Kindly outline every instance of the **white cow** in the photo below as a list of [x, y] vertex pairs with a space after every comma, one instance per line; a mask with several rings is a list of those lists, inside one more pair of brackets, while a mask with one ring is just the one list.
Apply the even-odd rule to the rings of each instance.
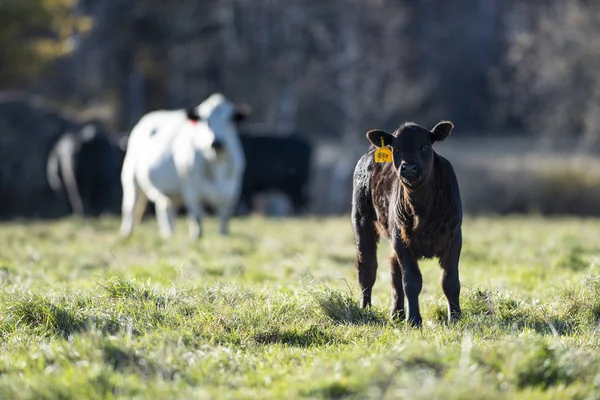
[[247, 111], [235, 106], [221, 94], [216, 93], [207, 98], [198, 106], [188, 110], [159, 110], [148, 113], [134, 126], [128, 140], [121, 176], [123, 190], [121, 235], [130, 236], [135, 221], [139, 221], [146, 207], [148, 199], [155, 203], [156, 215], [161, 235], [166, 238], [172, 236], [175, 207], [182, 204], [186, 207], [190, 237], [197, 238], [201, 236], [204, 204], [211, 205], [218, 213], [220, 220], [220, 234], [228, 235], [228, 221], [239, 198], [245, 166], [244, 152], [237, 134], [236, 123], [246, 117]]

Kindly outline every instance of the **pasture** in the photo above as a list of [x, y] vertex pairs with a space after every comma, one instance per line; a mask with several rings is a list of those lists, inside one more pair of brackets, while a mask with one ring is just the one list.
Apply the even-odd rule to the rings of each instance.
[[424, 325], [420, 331], [389, 319], [390, 283], [387, 259], [390, 249], [387, 241], [382, 242], [372, 310], [364, 311], [358, 308], [359, 293], [354, 268], [354, 248], [349, 216], [337, 218], [267, 219], [256, 217], [232, 220], [230, 238], [219, 237], [217, 220], [208, 218], [201, 241], [188, 240], [185, 219], [177, 219], [174, 237], [167, 241], [160, 239], [154, 218], [146, 219], [129, 240], [118, 238], [119, 219], [106, 217], [91, 221], [73, 218], [53, 222], [5, 223], [0, 228], [0, 399], [216, 398], [273, 399], [312, 398], [463, 399], [598, 399], [600, 390], [600, 220], [529, 217], [470, 217], [463, 224], [464, 242], [460, 267], [464, 318], [454, 326], [446, 325], [445, 302], [439, 283], [439, 269], [435, 261], [421, 262], [424, 286], [420, 299]]

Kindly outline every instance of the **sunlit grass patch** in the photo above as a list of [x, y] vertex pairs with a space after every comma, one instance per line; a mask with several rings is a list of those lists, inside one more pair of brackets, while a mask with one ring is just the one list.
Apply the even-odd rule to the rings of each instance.
[[184, 228], [170, 241], [160, 240], [154, 220], [145, 221], [129, 242], [117, 239], [118, 220], [109, 218], [92, 221], [76, 219], [24, 226], [10, 223], [0, 227], [0, 241], [10, 244], [0, 249], [0, 398], [20, 399], [57, 398], [326, 398], [505, 399], [594, 398], [600, 381], [600, 289], [599, 248], [596, 239], [600, 224], [597, 220], [518, 218], [467, 218], [464, 227], [465, 242], [460, 265], [463, 319], [448, 325], [446, 302], [440, 287], [440, 272], [436, 261], [421, 262], [424, 286], [420, 300], [424, 323], [420, 330], [389, 318], [391, 294], [388, 262], [389, 244], [382, 240], [372, 308], [362, 310], [354, 265], [354, 248], [348, 218], [267, 220], [255, 217], [233, 221], [231, 237], [219, 237], [215, 220], [207, 221], [207, 235], [197, 242], [188, 241]]

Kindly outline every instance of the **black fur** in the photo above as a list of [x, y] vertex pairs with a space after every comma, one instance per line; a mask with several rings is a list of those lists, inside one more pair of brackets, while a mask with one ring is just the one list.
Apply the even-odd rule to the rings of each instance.
[[[354, 174], [352, 218], [357, 254], [356, 268], [362, 292], [362, 307], [371, 306], [371, 292], [375, 281], [377, 266], [376, 252], [379, 239], [382, 235], [392, 240], [393, 253], [390, 262], [392, 282], [392, 312], [395, 317], [405, 318], [404, 297], [408, 303], [407, 321], [420, 327], [422, 320], [419, 308], [418, 297], [422, 288], [422, 278], [418, 263], [419, 258], [439, 257], [442, 273], [442, 288], [448, 302], [448, 319], [460, 318], [461, 312], [459, 303], [460, 287], [458, 266], [462, 243], [462, 208], [459, 187], [454, 171], [449, 161], [435, 152], [431, 147], [434, 142], [444, 140], [454, 127], [450, 122], [442, 121], [430, 131], [413, 123], [404, 124], [392, 134], [379, 130], [368, 131], [367, 136], [373, 145], [357, 163]], [[391, 149], [393, 153], [393, 163], [375, 163], [374, 156], [375, 150], [383, 144]], [[416, 176], [402, 172], [403, 167], [410, 166]]]

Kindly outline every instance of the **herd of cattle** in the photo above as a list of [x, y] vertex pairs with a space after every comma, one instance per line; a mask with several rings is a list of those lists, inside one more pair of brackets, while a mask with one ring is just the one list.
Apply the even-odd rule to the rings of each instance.
[[[301, 213], [307, 205], [313, 147], [302, 135], [281, 136], [244, 134], [238, 127], [250, 114], [250, 107], [237, 105], [220, 94], [213, 94], [198, 105], [187, 109], [151, 111], [142, 117], [128, 135], [117, 141], [97, 122], [90, 122], [57, 136], [48, 152], [46, 163], [47, 183], [56, 192], [66, 192], [73, 213], [97, 216], [110, 206], [117, 188], [121, 193], [121, 235], [129, 236], [145, 210], [149, 201], [153, 203], [160, 233], [164, 237], [172, 236], [174, 216], [180, 207], [186, 210], [189, 234], [193, 238], [201, 237], [203, 216], [206, 209], [216, 213], [220, 221], [220, 234], [227, 235], [230, 217], [244, 207], [248, 209], [254, 195], [266, 191], [278, 191], [287, 194], [296, 213]], [[391, 240], [392, 314], [414, 325], [422, 324], [418, 298], [423, 284], [418, 262], [422, 258], [439, 258], [442, 273], [441, 284], [447, 300], [448, 320], [460, 318], [460, 284], [458, 267], [462, 244], [462, 203], [457, 179], [451, 163], [433, 150], [432, 145], [447, 138], [454, 127], [451, 122], [442, 121], [430, 130], [413, 123], [404, 123], [393, 133], [377, 130], [369, 131], [366, 136], [371, 145], [354, 167], [351, 218], [356, 248], [356, 270], [362, 298], [362, 307], [369, 307], [377, 269], [377, 248], [381, 235]], [[0, 147], [0, 160], [9, 159], [13, 171], [33, 162]], [[18, 124], [14, 108], [3, 121], [0, 107], [0, 130], [32, 122], [27, 117], [28, 108]], [[47, 118], [38, 125], [60, 127], [56, 118]], [[0, 168], [0, 192], [4, 189], [8, 173]], [[26, 181], [21, 170], [18, 183]], [[28, 145], [19, 147], [24, 152]]]
[[205, 208], [219, 215], [221, 233], [226, 234], [228, 221], [232, 214], [241, 214], [252, 210], [253, 199], [257, 194], [276, 191], [287, 195], [295, 214], [303, 213], [308, 205], [308, 190], [313, 148], [307, 138], [297, 133], [281, 136], [266, 133], [260, 134], [241, 131], [238, 126], [251, 112], [248, 106], [237, 106], [220, 94], [213, 94], [198, 105], [188, 109], [152, 111], [142, 117], [128, 135], [116, 141], [99, 121], [91, 121], [75, 130], [66, 132], [56, 141], [48, 156], [46, 172], [49, 186], [58, 193], [66, 193], [72, 213], [96, 216], [109, 209], [116, 193], [122, 193], [122, 235], [130, 235], [136, 220], [140, 220], [149, 199], [153, 204], [162, 237], [170, 236], [173, 228], [173, 216], [182, 206], [186, 210], [190, 235], [196, 237], [201, 234], [201, 222]]

